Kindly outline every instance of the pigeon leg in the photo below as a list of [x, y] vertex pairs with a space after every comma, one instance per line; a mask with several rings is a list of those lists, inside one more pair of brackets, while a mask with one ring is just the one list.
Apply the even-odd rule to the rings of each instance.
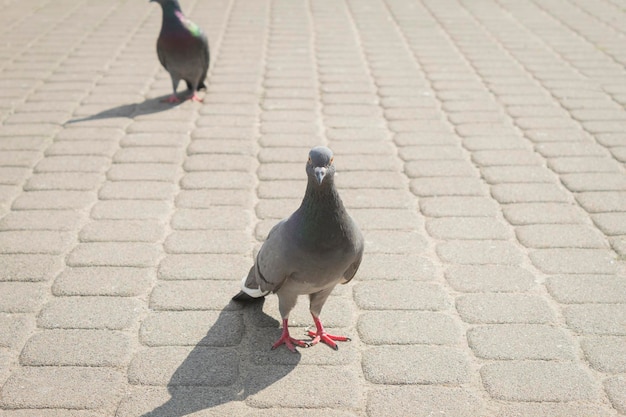
[[272, 349], [273, 350], [277, 348], [283, 344], [291, 351], [295, 353], [296, 351], [294, 344], [300, 347], [308, 347], [309, 345], [308, 343], [301, 340], [295, 339], [290, 336], [288, 328], [288, 319], [283, 319], [283, 328], [281, 337], [273, 344]]
[[312, 314], [312, 316], [316, 326], [316, 332], [309, 330], [308, 335], [314, 339], [310, 343], [310, 345], [315, 345], [320, 341], [326, 344], [335, 350], [338, 350], [338, 347], [335, 341], [350, 341], [349, 337], [342, 336], [332, 335], [326, 332], [319, 318]]

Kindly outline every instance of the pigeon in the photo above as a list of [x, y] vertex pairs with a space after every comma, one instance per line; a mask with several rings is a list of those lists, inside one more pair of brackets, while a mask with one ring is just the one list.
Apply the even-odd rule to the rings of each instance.
[[163, 13], [161, 30], [157, 42], [157, 53], [160, 62], [170, 75], [173, 87], [173, 94], [163, 101], [171, 103], [181, 102], [176, 93], [180, 80], [184, 80], [190, 93], [189, 99], [193, 101], [202, 101], [197, 95], [197, 91], [206, 88], [204, 81], [208, 70], [210, 57], [207, 37], [197, 25], [184, 16], [178, 0], [149, 0], [160, 4]]
[[[334, 183], [335, 170], [333, 152], [328, 147], [318, 146], [311, 149], [306, 166], [308, 181], [304, 197], [299, 208], [287, 218], [282, 220], [271, 229], [267, 238], [259, 250], [254, 264], [242, 280], [240, 292], [232, 298], [236, 301], [245, 302], [261, 299], [272, 292], [277, 294], [283, 327], [281, 337], [271, 346], [275, 349], [284, 344], [291, 351], [296, 352], [295, 345], [306, 348], [321, 341], [337, 351], [336, 341], [350, 341], [348, 337], [332, 335], [326, 332], [319, 317], [323, 306], [335, 286], [340, 283], [345, 284], [354, 277], [361, 263], [364, 247], [364, 240], [360, 230], [345, 209]], [[309, 330], [310, 342], [290, 337], [288, 325], [289, 314], [296, 304], [299, 295], [309, 295], [310, 311], [317, 331]]]

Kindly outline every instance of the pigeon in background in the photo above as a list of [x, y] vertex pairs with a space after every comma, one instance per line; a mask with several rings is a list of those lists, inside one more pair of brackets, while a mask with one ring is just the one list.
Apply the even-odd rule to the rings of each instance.
[[[301, 347], [313, 345], [321, 341], [336, 350], [336, 341], [348, 341], [347, 337], [327, 334], [319, 318], [321, 310], [332, 290], [339, 283], [346, 283], [354, 277], [360, 265], [364, 248], [364, 240], [359, 228], [348, 214], [337, 191], [334, 181], [335, 169], [332, 150], [319, 145], [311, 149], [306, 166], [308, 182], [305, 194], [300, 207], [289, 217], [281, 221], [272, 228], [257, 255], [255, 263], [242, 281], [242, 289], [232, 300], [246, 302], [261, 298], [272, 292], [277, 293], [283, 324], [282, 336], [273, 344], [272, 350], [283, 344], [289, 349], [295, 352], [294, 344]], [[312, 341], [297, 340], [290, 336], [288, 326], [289, 314], [296, 304], [299, 295], [309, 295], [310, 309], [317, 331], [308, 331]]]
[[171, 77], [173, 88], [173, 95], [162, 101], [176, 103], [180, 101], [176, 94], [176, 90], [180, 80], [184, 80], [191, 94], [188, 98], [193, 101], [202, 101], [196, 94], [198, 90], [207, 88], [204, 82], [208, 71], [210, 55], [207, 37], [197, 25], [185, 17], [181, 10], [178, 0], [149, 0], [159, 3], [163, 11], [162, 24], [157, 43], [157, 53], [160, 62], [169, 73]]

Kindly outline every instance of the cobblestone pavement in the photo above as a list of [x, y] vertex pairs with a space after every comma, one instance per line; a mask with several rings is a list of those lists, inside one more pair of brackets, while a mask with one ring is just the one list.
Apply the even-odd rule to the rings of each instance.
[[[158, 102], [171, 91], [169, 78], [156, 59], [155, 43], [161, 20], [160, 7], [143, 0], [5, 0], [0, 19], [0, 417], [75, 417], [282, 416], [377, 417], [390, 416], [607, 417], [626, 413], [626, 2], [609, 0], [184, 0], [182, 9], [209, 34], [213, 57], [204, 103], [187, 102], [175, 107]], [[336, 352], [321, 345], [295, 353], [268, 349], [280, 332], [276, 297], [246, 308], [230, 302], [270, 226], [297, 208], [305, 186], [304, 164], [309, 147], [322, 143], [334, 149], [341, 196], [366, 235], [366, 256], [354, 282], [336, 289], [322, 315], [327, 325], [353, 337]], [[296, 334], [311, 324], [304, 298], [291, 318]]]

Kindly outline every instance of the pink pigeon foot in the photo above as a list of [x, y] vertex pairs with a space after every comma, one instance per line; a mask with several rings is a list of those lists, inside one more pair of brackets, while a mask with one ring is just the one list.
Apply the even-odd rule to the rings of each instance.
[[347, 337], [343, 336], [332, 335], [326, 332], [319, 318], [315, 316], [312, 316], [316, 326], [316, 331], [309, 330], [308, 335], [314, 339], [309, 343], [311, 346], [316, 344], [321, 341], [329, 346], [335, 350], [338, 350], [338, 347], [335, 341], [350, 341], [351, 339]]
[[179, 103], [180, 101], [180, 99], [174, 94], [162, 100], [161, 101], [161, 102], [170, 103]]
[[191, 101], [199, 102], [203, 102], [203, 99], [202, 99], [194, 92], [188, 99]]
[[288, 320], [284, 318], [283, 323], [283, 328], [281, 337], [273, 344], [272, 349], [273, 350], [277, 348], [283, 344], [291, 351], [295, 353], [296, 351], [294, 344], [300, 347], [308, 347], [309, 345], [308, 343], [301, 340], [295, 339], [290, 336], [288, 328]]

